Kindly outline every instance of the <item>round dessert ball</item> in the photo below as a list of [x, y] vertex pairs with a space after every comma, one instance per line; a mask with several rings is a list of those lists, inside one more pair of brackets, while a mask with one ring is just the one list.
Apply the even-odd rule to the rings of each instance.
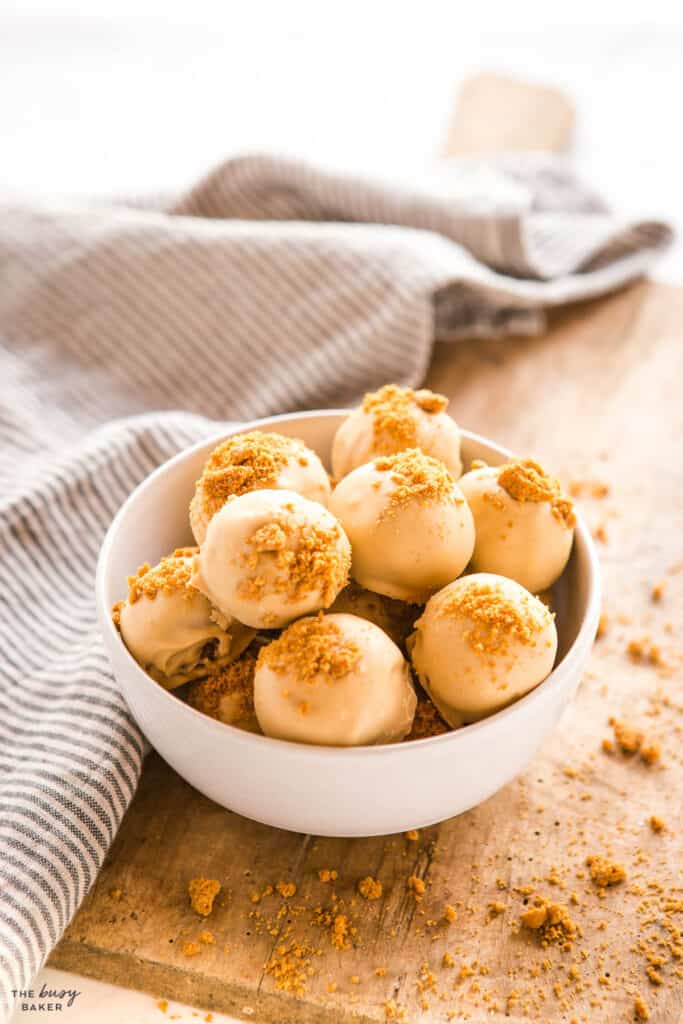
[[477, 572], [490, 572], [510, 577], [534, 593], [547, 589], [559, 578], [567, 562], [572, 548], [575, 518], [571, 500], [562, 493], [559, 483], [532, 460], [519, 460], [496, 467], [482, 466], [465, 474], [458, 482], [474, 517], [476, 536], [471, 568]]
[[228, 498], [259, 489], [281, 489], [292, 491], [326, 506], [330, 493], [329, 477], [316, 453], [299, 440], [278, 434], [255, 431], [228, 438], [211, 453], [195, 486], [195, 493], [190, 504], [190, 524], [197, 543], [203, 544], [209, 521], [223, 506]]
[[361, 406], [353, 410], [337, 431], [332, 446], [332, 468], [335, 479], [339, 480], [356, 468], [378, 456], [395, 454], [408, 448], [419, 448], [425, 453], [441, 460], [457, 481], [462, 471], [460, 452], [460, 434], [457, 424], [446, 412], [448, 401], [446, 397], [424, 389], [416, 391], [394, 385], [387, 385], [374, 392], [366, 394]]
[[557, 635], [553, 616], [544, 604], [513, 580], [492, 574], [480, 573], [463, 577], [449, 584], [430, 599], [409, 642], [413, 665], [424, 688], [428, 692], [444, 719], [454, 727], [483, 718], [502, 708], [538, 685], [552, 670], [557, 648]]
[[330, 509], [340, 520], [350, 540], [353, 554], [352, 577], [369, 590], [408, 602], [424, 603], [430, 595], [461, 574], [469, 561], [474, 545], [474, 527], [471, 514], [462, 493], [444, 464], [416, 449], [410, 449], [395, 455], [379, 458], [352, 471], [337, 485], [330, 498]]
[[347, 614], [321, 614], [294, 622], [275, 640], [259, 652], [254, 681], [254, 699], [257, 718], [263, 732], [271, 737], [312, 744], [344, 746], [398, 742], [411, 730], [416, 703], [409, 667], [398, 648], [381, 629], [366, 620]]
[[237, 658], [255, 636], [254, 630], [212, 608], [206, 597], [190, 584], [197, 548], [183, 548], [164, 558], [155, 566], [144, 565], [130, 578], [128, 599], [115, 608], [115, 619], [127, 648], [144, 669], [165, 688], [172, 689], [205, 674], [213, 666], [222, 666]]
[[325, 507], [287, 490], [257, 490], [230, 499], [211, 520], [197, 560], [193, 584], [226, 615], [235, 617], [255, 628], [278, 628], [303, 615], [328, 607], [347, 583], [351, 557], [350, 545], [341, 525]]
[[384, 631], [400, 648], [404, 647], [407, 636], [412, 632], [414, 623], [420, 612], [419, 606], [395, 599], [367, 590], [352, 580], [340, 593], [330, 608], [330, 612], [351, 614], [372, 622]]
[[223, 723], [251, 732], [260, 733], [260, 729], [255, 715], [253, 694], [256, 657], [250, 653], [244, 653], [242, 657], [228, 665], [213, 667], [205, 678], [192, 684], [188, 694], [188, 703], [197, 710]]

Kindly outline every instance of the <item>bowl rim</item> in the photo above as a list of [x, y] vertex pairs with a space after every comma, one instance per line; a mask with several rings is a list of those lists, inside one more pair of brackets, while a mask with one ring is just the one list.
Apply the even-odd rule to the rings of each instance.
[[[311, 758], [338, 758], [346, 760], [355, 756], [394, 756], [399, 752], [405, 756], [416, 755], [427, 747], [432, 750], [438, 745], [456, 744], [524, 714], [536, 704], [548, 699], [551, 691], [566, 677], [571, 675], [574, 667], [595, 638], [601, 609], [601, 577], [598, 556], [589, 530], [580, 512], [576, 510], [574, 545], [580, 538], [587, 569], [587, 601], [579, 630], [562, 660], [543, 681], [522, 697], [491, 715], [478, 721], [436, 736], [387, 744], [344, 747], [303, 743], [256, 734], [216, 720], [195, 709], [153, 680], [130, 654], [112, 620], [106, 594], [109, 561], [115, 537], [131, 503], [144, 491], [150, 490], [165, 476], [173, 473], [176, 467], [202, 449], [216, 445], [233, 434], [269, 427], [274, 430], [278, 422], [347, 416], [351, 410], [346, 408], [327, 408], [280, 414], [243, 422], [227, 422], [223, 428], [180, 451], [157, 467], [132, 490], [115, 515], [104, 537], [98, 558], [95, 585], [96, 604], [101, 633], [109, 655], [116, 644], [128, 662], [129, 668], [139, 679], [138, 685], [149, 687], [155, 698], [172, 702], [172, 708], [206, 730], [253, 750], [278, 749], [283, 753]], [[490, 448], [504, 458], [515, 458], [513, 451], [479, 434], [458, 426], [462, 437]], [[119, 683], [127, 705], [123, 685]]]

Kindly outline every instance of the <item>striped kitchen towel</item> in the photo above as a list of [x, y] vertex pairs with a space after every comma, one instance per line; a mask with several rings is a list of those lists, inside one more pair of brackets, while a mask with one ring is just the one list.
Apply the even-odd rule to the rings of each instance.
[[137, 784], [143, 753], [142, 738], [124, 706], [98, 636], [92, 595], [95, 563], [102, 536], [121, 501], [159, 462], [217, 428], [215, 420], [247, 418], [309, 406], [342, 405], [387, 380], [417, 386], [425, 373], [434, 339], [540, 331], [547, 307], [608, 291], [645, 272], [672, 239], [665, 223], [621, 221], [577, 183], [564, 164], [541, 157], [457, 164], [419, 186], [354, 179], [288, 160], [255, 156], [228, 161], [185, 196], [163, 202], [0, 202], [0, 533], [0, 1005], [6, 1018], [15, 992], [25, 988], [58, 939], [95, 877]]

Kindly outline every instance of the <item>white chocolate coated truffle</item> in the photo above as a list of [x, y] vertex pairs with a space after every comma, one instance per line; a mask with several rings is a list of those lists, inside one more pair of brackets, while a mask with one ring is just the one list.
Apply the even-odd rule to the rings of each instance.
[[347, 614], [330, 614], [302, 619], [292, 624], [274, 641], [259, 652], [254, 682], [254, 701], [259, 724], [267, 736], [310, 744], [345, 746], [398, 742], [410, 731], [416, 706], [416, 697], [412, 686], [409, 667], [399, 649], [381, 629], [366, 620]]
[[471, 568], [475, 571], [500, 574], [515, 580], [534, 593], [550, 588], [563, 571], [571, 552], [575, 519], [571, 502], [561, 491], [559, 483], [531, 460], [519, 460], [502, 466], [477, 468], [464, 475], [459, 482], [474, 517], [476, 536]]
[[461, 574], [469, 561], [474, 545], [474, 528], [471, 514], [461, 491], [444, 465], [414, 448], [392, 456], [379, 458], [354, 470], [337, 485], [330, 498], [330, 508], [342, 523], [351, 543], [353, 555], [352, 577], [365, 588], [387, 596], [414, 603], [424, 603], [430, 595]]
[[192, 582], [226, 615], [238, 617], [252, 627], [269, 629], [283, 626], [298, 617], [329, 606], [347, 582], [351, 556], [349, 542], [340, 524], [326, 508], [297, 494], [284, 490], [258, 490], [230, 499], [211, 520], [196, 563], [197, 570]]
[[352, 411], [336, 433], [332, 449], [332, 468], [335, 479], [339, 480], [359, 466], [381, 455], [390, 455], [409, 448], [418, 448], [443, 462], [457, 481], [462, 471], [460, 452], [460, 434], [457, 424], [446, 412], [448, 401], [445, 397], [424, 389], [417, 391], [392, 385], [387, 385], [377, 391], [366, 395], [361, 406]]
[[330, 612], [351, 614], [372, 622], [384, 631], [401, 649], [404, 645], [406, 638], [410, 633], [420, 612], [419, 606], [395, 599], [370, 591], [351, 581], [340, 593], [330, 608]]
[[207, 459], [190, 505], [190, 524], [197, 543], [203, 543], [210, 518], [225, 504], [229, 497], [260, 489], [282, 489], [295, 492], [326, 506], [331, 490], [329, 478], [317, 454], [299, 440], [278, 434], [254, 431], [232, 436], [218, 446]]
[[152, 568], [144, 566], [129, 581], [129, 597], [117, 610], [117, 619], [124, 642], [139, 664], [168, 690], [204, 674], [214, 665], [223, 665], [238, 657], [254, 636], [254, 630], [231, 618], [227, 618], [214, 609], [204, 595], [190, 585], [196, 549], [180, 549]]
[[244, 730], [257, 733], [261, 731], [254, 711], [253, 686], [256, 657], [250, 653], [244, 653], [242, 657], [226, 666], [212, 668], [205, 678], [194, 683], [188, 694], [188, 703], [197, 710], [217, 720]]
[[506, 706], [538, 685], [552, 670], [557, 648], [557, 635], [553, 616], [543, 603], [514, 581], [501, 576], [481, 573], [462, 577], [447, 586], [430, 599], [409, 641], [412, 661], [421, 683], [446, 721], [454, 727], [483, 718]]

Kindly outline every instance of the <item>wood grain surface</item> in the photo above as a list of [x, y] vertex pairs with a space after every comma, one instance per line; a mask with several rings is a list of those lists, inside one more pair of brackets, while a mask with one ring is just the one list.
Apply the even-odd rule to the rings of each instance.
[[[556, 314], [546, 335], [530, 340], [462, 343], [437, 347], [427, 383], [450, 396], [452, 413], [463, 425], [543, 461], [567, 482], [582, 483], [582, 509], [600, 538], [608, 623], [572, 707], [527, 772], [476, 810], [422, 832], [416, 842], [401, 836], [335, 841], [287, 833], [249, 822], [200, 797], [154, 754], [100, 877], [51, 959], [52, 964], [182, 1001], [264, 1022], [410, 1021], [585, 1022], [633, 1021], [639, 994], [655, 1024], [678, 1024], [683, 1004], [682, 761], [681, 597], [683, 589], [683, 405], [681, 401], [683, 290], [643, 282], [608, 299]], [[569, 950], [541, 946], [536, 934], [518, 927], [530, 891], [564, 903], [582, 932]], [[662, 749], [658, 763], [601, 749], [602, 738], [611, 738], [610, 715], [634, 725]], [[204, 921], [190, 910], [186, 885], [198, 874], [220, 880], [223, 888], [210, 917]], [[587, 874], [586, 857], [605, 854], [624, 866], [628, 878], [600, 893]], [[283, 991], [265, 967], [284, 947], [303, 973], [301, 993]], [[315, 922], [317, 906], [345, 915], [357, 932], [349, 949], [335, 949], [328, 929]], [[383, 882], [382, 899], [366, 903], [356, 893], [358, 880], [369, 874]], [[250, 895], [282, 881], [294, 881], [298, 893], [287, 901], [276, 892], [254, 903]], [[411, 874], [425, 880], [426, 892], [419, 903], [406, 886]], [[442, 917], [447, 902], [457, 908], [457, 920], [449, 925]], [[337, 881], [321, 883], [318, 870], [336, 869]], [[666, 826], [656, 833], [648, 822], [655, 814]], [[216, 941], [205, 946], [197, 937], [207, 929]], [[184, 943], [196, 943], [201, 952], [187, 957]], [[662, 582], [659, 601], [651, 593]]]

